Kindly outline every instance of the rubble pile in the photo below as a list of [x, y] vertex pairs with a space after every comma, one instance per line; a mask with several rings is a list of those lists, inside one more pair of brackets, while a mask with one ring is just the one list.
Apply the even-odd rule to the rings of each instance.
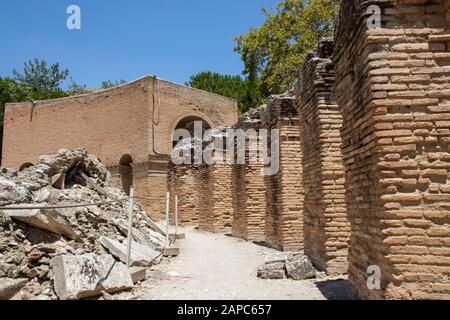
[[[20, 171], [2, 168], [0, 174], [0, 207], [16, 209], [12, 210], [0, 209], [0, 298], [11, 298], [9, 293], [14, 292], [14, 299], [75, 299], [98, 295], [103, 291], [112, 292], [130, 287], [131, 276], [123, 263], [126, 258], [124, 251], [128, 229], [128, 211], [129, 201], [124, 193], [113, 185], [110, 174], [97, 158], [88, 154], [83, 148], [74, 150], [61, 150], [55, 155], [41, 157], [36, 165]], [[134, 201], [132, 256], [133, 266], [146, 267], [159, 263], [165, 244], [165, 236], [143, 210], [138, 202]], [[54, 283], [56, 266], [62, 265], [64, 261], [70, 261], [71, 266], [78, 266], [79, 275], [75, 272], [75, 282], [60, 284]], [[102, 279], [102, 270], [94, 270], [99, 265], [104, 269], [106, 278], [114, 276], [112, 270], [118, 270], [114, 285], [92, 285], [94, 276], [108, 284], [108, 279]], [[59, 274], [60, 281], [69, 281], [67, 274]], [[70, 287], [72, 291], [58, 290], [54, 291], [56, 287], [63, 288]], [[99, 205], [76, 207], [72, 206], [93, 203]], [[104, 262], [99, 264], [87, 263], [94, 260]], [[91, 283], [91, 288], [87, 291], [85, 283]], [[51, 208], [55, 206], [68, 206], [64, 208]], [[68, 271], [60, 268], [59, 273]], [[114, 263], [108, 270], [108, 263]], [[40, 209], [34, 207], [46, 207]]]
[[246, 124], [259, 123], [261, 120], [261, 114], [266, 110], [267, 106], [268, 105], [261, 105], [261, 106], [254, 108], [251, 109], [239, 117], [238, 122], [232, 127], [237, 128], [241, 128]]
[[283, 279], [304, 280], [316, 278], [317, 272], [309, 258], [302, 253], [283, 253], [272, 257], [269, 257], [263, 265], [259, 267], [257, 274], [258, 278], [265, 279]]

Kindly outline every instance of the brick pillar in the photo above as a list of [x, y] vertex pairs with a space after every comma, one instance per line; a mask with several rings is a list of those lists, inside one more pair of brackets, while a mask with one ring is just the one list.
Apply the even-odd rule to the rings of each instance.
[[317, 267], [331, 275], [346, 274], [348, 269], [348, 246], [350, 235], [350, 225], [347, 218], [347, 211], [345, 203], [345, 177], [342, 160], [340, 129], [342, 125], [342, 118], [333, 94], [334, 84], [334, 66], [331, 60], [331, 56], [333, 52], [333, 40], [322, 40], [316, 50], [307, 56], [301, 70], [301, 77], [300, 98], [297, 105], [301, 119], [300, 129], [303, 153], [303, 164], [305, 196], [304, 213], [304, 230], [305, 252]]
[[268, 129], [269, 147], [269, 152], [271, 149], [271, 129], [279, 129], [279, 151], [280, 167], [278, 172], [274, 175], [265, 177], [267, 199], [266, 203], [267, 207], [266, 212], [266, 243], [273, 248], [284, 251], [292, 251], [297, 252], [303, 250], [303, 203], [304, 197], [302, 179], [302, 155], [300, 143], [299, 118], [295, 106], [295, 99], [292, 97], [279, 97], [275, 96], [271, 98], [267, 108], [263, 115], [263, 126]]
[[233, 214], [232, 194], [231, 185], [231, 166], [227, 165], [203, 165], [200, 170], [200, 193], [199, 197], [200, 201], [199, 214], [199, 229], [215, 233], [227, 233], [231, 232], [231, 226]]
[[[216, 150], [217, 154], [223, 154], [222, 160], [216, 156], [214, 165], [202, 165], [200, 169], [199, 194], [199, 229], [215, 233], [230, 233], [232, 224], [233, 213], [232, 184], [231, 186], [232, 174], [232, 165], [226, 163], [226, 150]], [[223, 131], [220, 135], [226, 143], [226, 135]]]
[[[259, 159], [258, 163], [249, 164], [249, 155], [253, 148], [259, 149], [259, 147], [249, 143], [248, 139], [245, 139], [245, 164], [234, 164], [232, 168], [232, 179], [233, 203], [234, 213], [232, 227], [232, 235], [249, 241], [254, 241], [263, 242], [265, 238], [266, 195], [263, 171], [264, 165], [262, 159]], [[253, 129], [258, 133], [261, 128], [261, 113], [263, 108], [252, 110], [241, 118], [233, 129], [249, 130]]]
[[[335, 64], [336, 68], [336, 94], [343, 117], [343, 154], [346, 173], [347, 203], [351, 224], [351, 230], [349, 279], [352, 291], [359, 297], [373, 299], [450, 299], [450, 175], [450, 105], [449, 2], [410, 0], [394, 1], [355, 0], [341, 2], [341, 11], [336, 33]], [[382, 29], [369, 30], [366, 21], [368, 5], [378, 5], [381, 9]], [[378, 266], [381, 271], [381, 290], [371, 290], [367, 284], [369, 266]]]
[[173, 163], [169, 163], [168, 178], [168, 188], [171, 195], [171, 206], [170, 215], [171, 224], [174, 224], [174, 199], [175, 195], [178, 195], [178, 217], [180, 226], [197, 226], [198, 222], [198, 210], [199, 202], [198, 198], [199, 174], [199, 167], [192, 165], [174, 165]]

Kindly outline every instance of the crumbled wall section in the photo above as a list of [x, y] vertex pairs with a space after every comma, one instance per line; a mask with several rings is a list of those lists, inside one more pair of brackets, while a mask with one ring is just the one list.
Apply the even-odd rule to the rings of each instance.
[[168, 188], [171, 196], [170, 209], [170, 221], [173, 226], [175, 222], [174, 216], [174, 203], [175, 195], [178, 195], [178, 220], [179, 226], [197, 226], [198, 222], [199, 184], [199, 167], [192, 165], [175, 165], [172, 163], [169, 164], [168, 181]]
[[231, 182], [232, 169], [230, 165], [222, 164], [215, 164], [210, 166], [205, 164], [200, 169], [200, 182], [199, 207], [199, 229], [215, 233], [227, 233], [231, 232], [233, 213]]
[[316, 266], [331, 275], [337, 275], [346, 273], [348, 269], [348, 246], [350, 235], [350, 225], [347, 218], [347, 212], [345, 202], [345, 175], [342, 160], [340, 131], [342, 124], [342, 117], [332, 92], [334, 87], [334, 68], [331, 58], [333, 51], [333, 40], [322, 40], [316, 50], [307, 56], [301, 70], [301, 81], [300, 96], [297, 105], [301, 119], [300, 129], [303, 153], [303, 179], [305, 191], [304, 216], [304, 230], [305, 252]]
[[279, 97], [275, 96], [271, 98], [267, 108], [263, 115], [263, 125], [268, 131], [268, 139], [269, 143], [268, 147], [270, 156], [272, 147], [271, 130], [279, 130], [279, 170], [276, 174], [265, 177], [266, 190], [267, 196], [266, 207], [266, 230], [265, 237], [266, 244], [276, 249], [284, 251], [292, 251], [297, 252], [303, 250], [303, 204], [304, 196], [302, 180], [302, 156], [300, 140], [299, 123], [299, 117], [295, 107], [295, 99], [291, 97]]
[[[233, 205], [234, 211], [232, 227], [232, 235], [249, 241], [256, 241], [261, 242], [265, 241], [266, 192], [264, 178], [262, 171], [264, 167], [263, 161], [258, 161], [258, 163], [249, 163], [249, 155], [253, 148], [259, 149], [257, 145], [250, 143], [246, 138], [245, 143], [246, 154], [245, 159], [246, 164], [234, 164], [232, 167], [232, 177]], [[234, 127], [236, 129], [248, 130], [254, 129], [257, 133], [262, 128], [261, 119], [262, 108], [251, 110], [252, 116], [250, 117], [243, 116]]]
[[[343, 117], [343, 155], [346, 173], [347, 205], [351, 222], [351, 230], [349, 279], [352, 291], [361, 298], [380, 299], [450, 299], [450, 175], [450, 104], [449, 1], [394, 0], [372, 1], [341, 1], [341, 12], [336, 34], [335, 57], [337, 98]], [[365, 19], [368, 4], [381, 6], [383, 23], [381, 29], [369, 30]], [[369, 265], [381, 268], [381, 290], [369, 290], [367, 283]]]

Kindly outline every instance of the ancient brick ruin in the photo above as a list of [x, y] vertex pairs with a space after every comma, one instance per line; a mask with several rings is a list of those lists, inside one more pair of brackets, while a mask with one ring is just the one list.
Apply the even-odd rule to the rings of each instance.
[[199, 206], [199, 229], [215, 233], [230, 233], [231, 231], [233, 216], [231, 181], [232, 171], [230, 165], [217, 165], [219, 164], [210, 166], [205, 165], [200, 168], [200, 173]]
[[200, 187], [199, 188], [199, 229], [215, 233], [230, 233], [232, 228], [233, 214], [232, 197], [233, 191], [231, 187], [232, 171], [232, 167], [226, 162], [227, 158], [226, 148], [227, 138], [226, 127], [214, 133], [217, 138], [222, 140], [223, 148], [216, 146], [217, 150], [213, 151], [212, 158], [215, 164], [209, 165], [203, 164], [200, 169], [199, 180]]
[[[343, 144], [342, 149], [346, 173], [347, 205], [351, 223], [350, 261], [349, 278], [353, 292], [361, 298], [380, 299], [450, 299], [450, 217], [449, 213], [450, 193], [449, 183], [450, 153], [450, 83], [449, 24], [450, 20], [449, 1], [366, 1], [342, 1], [335, 42], [336, 96], [344, 120], [342, 131]], [[370, 30], [367, 26], [365, 14], [369, 5], [378, 5], [382, 10], [382, 28]], [[367, 270], [371, 265], [381, 268], [381, 290], [370, 290], [367, 285]]]
[[267, 196], [266, 205], [265, 241], [268, 246], [284, 251], [298, 251], [303, 250], [303, 200], [304, 196], [303, 192], [302, 157], [299, 129], [299, 117], [295, 107], [295, 101], [293, 97], [271, 97], [268, 105], [262, 117], [263, 125], [268, 130], [268, 153], [272, 149], [271, 130], [275, 129], [279, 130], [279, 135], [278, 148], [280, 156], [279, 170], [276, 174], [265, 176], [266, 192]]
[[[450, 0], [349, 0], [342, 2], [334, 40], [323, 40], [299, 68], [301, 81], [296, 89], [296, 97], [276, 96], [269, 99], [268, 105], [248, 112], [236, 122], [232, 101], [170, 84], [162, 84], [163, 97], [170, 110], [161, 120], [155, 118], [154, 79], [144, 79], [94, 96], [42, 103], [36, 108], [28, 103], [7, 107], [4, 162], [18, 167], [22, 162], [33, 162], [35, 154], [53, 151], [61, 143], [40, 126], [54, 111], [51, 105], [91, 104], [96, 107], [88, 110], [97, 118], [105, 112], [96, 108], [111, 107], [113, 133], [98, 125], [99, 137], [82, 141], [104, 160], [117, 182], [125, 191], [133, 182], [139, 195], [165, 196], [166, 189], [179, 198], [179, 221], [181, 225], [196, 226], [205, 231], [225, 233], [250, 241], [260, 242], [282, 251], [304, 251], [317, 268], [332, 276], [348, 273], [351, 290], [355, 297], [366, 299], [450, 299]], [[236, 133], [233, 143], [245, 145], [245, 154], [239, 154], [235, 147], [234, 164], [168, 165], [169, 136], [175, 128], [191, 128], [191, 122], [202, 118], [210, 128], [227, 125], [239, 130], [279, 130], [280, 170], [274, 175], [263, 175], [262, 170], [268, 166], [259, 159], [255, 164], [250, 161], [253, 150], [258, 152], [261, 141], [252, 141]], [[196, 104], [195, 112], [188, 111], [190, 103], [183, 104], [183, 112], [176, 112], [177, 102], [171, 99], [180, 91]], [[381, 8], [382, 28], [371, 28], [368, 22], [372, 4]], [[29, 152], [17, 149], [33, 140], [38, 136], [45, 137]], [[129, 101], [124, 111], [107, 101]], [[150, 202], [145, 207], [161, 213], [160, 205]], [[104, 138], [104, 134], [124, 144], [122, 148]], [[165, 136], [164, 142], [155, 142], [155, 136]], [[124, 127], [134, 127], [131, 133], [125, 135]], [[379, 270], [381, 289], [375, 287]], [[58, 126], [62, 116], [53, 116]], [[236, 163], [240, 156], [246, 164]], [[273, 142], [269, 133], [269, 151]], [[68, 132], [75, 130], [69, 122]], [[93, 130], [82, 126], [80, 130]], [[30, 113], [34, 118], [30, 125]]]
[[170, 161], [167, 178], [168, 190], [171, 196], [170, 203], [170, 221], [172, 225], [176, 222], [173, 213], [175, 209], [174, 196], [177, 195], [178, 199], [178, 222], [180, 226], [197, 226], [199, 213], [199, 189], [200, 185], [199, 176], [200, 173], [199, 166], [193, 165], [175, 165]]
[[[240, 144], [245, 145], [245, 153], [240, 155], [236, 154], [236, 163], [238, 156], [242, 156], [245, 164], [235, 163], [232, 168], [233, 211], [232, 234], [236, 237], [251, 241], [261, 242], [265, 240], [266, 195], [266, 191], [263, 172], [264, 164], [262, 160], [251, 161], [252, 153], [259, 152], [259, 140], [249, 139], [244, 135], [237, 135], [235, 140], [236, 144], [235, 152], [238, 150], [237, 145]], [[261, 116], [266, 108], [262, 107], [251, 111], [240, 119], [233, 129], [246, 131], [247, 133], [253, 131], [256, 135], [263, 128]]]
[[118, 186], [128, 188], [134, 184], [136, 194], [142, 197], [163, 199], [161, 201], [141, 201], [145, 209], [154, 220], [164, 219], [165, 205], [164, 199], [168, 190], [167, 181], [167, 173], [170, 152], [173, 146], [173, 134], [175, 129], [185, 129], [192, 132], [193, 121], [201, 121], [207, 128], [234, 124], [237, 119], [237, 104], [235, 100], [174, 83], [151, 76], [146, 76], [137, 80], [111, 88], [82, 95], [44, 101], [6, 104], [3, 143], [2, 166], [18, 169], [30, 164], [35, 164], [40, 155], [56, 153], [60, 149], [86, 148], [91, 154], [95, 154], [110, 171]]
[[303, 182], [305, 195], [304, 206], [304, 242], [305, 252], [316, 266], [330, 274], [345, 274], [348, 268], [347, 254], [350, 230], [345, 202], [344, 173], [342, 161], [340, 129], [342, 125], [342, 118], [333, 93], [335, 80], [333, 63], [331, 59], [333, 51], [333, 40], [325, 40], [319, 43], [318, 49], [307, 56], [301, 70], [301, 85], [299, 89], [297, 105], [301, 120], [300, 131], [303, 153]]
[[[235, 128], [280, 128], [280, 170], [277, 175], [261, 178], [261, 165], [233, 165], [231, 183], [234, 211], [232, 235], [250, 240], [261, 241], [280, 250], [304, 250], [316, 267], [330, 274], [342, 274], [348, 271], [351, 289], [355, 297], [373, 299], [450, 299], [450, 293], [450, 214], [450, 174], [450, 68], [449, 42], [450, 2], [411, 0], [343, 1], [334, 41], [324, 40], [314, 52], [307, 56], [300, 70], [302, 81], [296, 90], [298, 115], [290, 112], [290, 99], [272, 99], [268, 106], [243, 117]], [[372, 30], [367, 22], [372, 4], [381, 7], [382, 28]], [[371, 276], [375, 277], [380, 270], [381, 289], [368, 285]], [[294, 124], [299, 130], [291, 130]]]

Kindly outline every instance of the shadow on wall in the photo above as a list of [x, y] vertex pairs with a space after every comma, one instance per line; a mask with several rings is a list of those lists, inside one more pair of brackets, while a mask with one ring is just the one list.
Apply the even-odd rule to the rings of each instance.
[[130, 190], [133, 185], [133, 170], [132, 165], [133, 161], [131, 156], [128, 154], [126, 154], [121, 157], [119, 164], [120, 166], [119, 172], [121, 177], [122, 187], [124, 191], [127, 195], [130, 195]]

